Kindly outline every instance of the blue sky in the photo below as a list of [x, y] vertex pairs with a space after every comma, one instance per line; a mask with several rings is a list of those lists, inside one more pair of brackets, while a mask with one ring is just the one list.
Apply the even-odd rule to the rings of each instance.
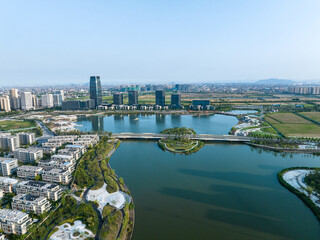
[[314, 0], [160, 0], [113, 0], [27, 0], [0, 0], [0, 86], [11, 85], [78, 83], [88, 82], [90, 75], [100, 75], [104, 84], [108, 83], [181, 82], [223, 82], [252, 81], [271, 77], [298, 80], [320, 80], [320, 0]]

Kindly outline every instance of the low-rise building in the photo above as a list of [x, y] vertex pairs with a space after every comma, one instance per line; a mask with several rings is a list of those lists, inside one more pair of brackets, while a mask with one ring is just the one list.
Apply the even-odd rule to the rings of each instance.
[[24, 210], [27, 212], [31, 212], [39, 215], [44, 213], [50, 210], [51, 206], [51, 204], [48, 200], [48, 199], [42, 196], [35, 196], [28, 194], [19, 194], [14, 197], [13, 197], [11, 205], [13, 210]]
[[13, 152], [15, 158], [17, 158], [20, 162], [25, 163], [33, 163], [43, 158], [43, 150], [35, 148], [29, 148], [25, 149], [23, 148], [19, 148]]
[[1, 188], [4, 192], [5, 193], [12, 193], [16, 192], [17, 185], [19, 181], [16, 179], [5, 177], [0, 177], [0, 190]]
[[35, 176], [41, 175], [43, 169], [42, 168], [37, 166], [32, 166], [25, 165], [18, 167], [17, 172], [17, 177], [21, 178], [30, 179], [34, 179], [37, 177]]
[[27, 233], [28, 228], [32, 223], [33, 222], [32, 218], [30, 218], [28, 214], [17, 210], [1, 209], [0, 210], [0, 228], [4, 233], [9, 234], [13, 234], [22, 235], [26, 233]]
[[62, 143], [60, 142], [45, 142], [40, 146], [48, 148], [58, 148], [62, 146]]
[[33, 144], [36, 140], [35, 135], [35, 133], [34, 133], [20, 132], [22, 133], [18, 133], [17, 135], [19, 138], [20, 144], [25, 145], [29, 145]]
[[6, 158], [0, 157], [0, 166], [1, 164], [0, 173], [4, 176], [9, 176], [16, 172], [18, 165], [18, 160], [14, 158]]
[[55, 183], [60, 183], [65, 185], [69, 183], [71, 180], [72, 179], [71, 174], [68, 170], [58, 169], [53, 169], [46, 171], [44, 170], [42, 173], [42, 179], [45, 181]]
[[43, 161], [39, 161], [38, 164], [39, 167], [43, 168], [43, 170], [48, 171], [52, 169], [60, 169], [69, 171], [70, 173], [74, 172], [75, 168], [75, 163], [73, 162], [66, 162], [50, 160], [41, 160]]
[[81, 154], [83, 154], [87, 151], [86, 150], [85, 146], [81, 145], [67, 145], [66, 144], [65, 149], [78, 150], [79, 150]]
[[30, 194], [34, 196], [42, 196], [54, 201], [56, 201], [61, 198], [62, 192], [62, 190], [59, 185], [55, 184], [53, 184], [37, 181], [23, 181], [18, 184], [17, 183], [16, 190], [17, 194]]
[[62, 162], [66, 163], [64, 162], [69, 162], [73, 163], [75, 162], [75, 158], [74, 160], [73, 156], [69, 155], [56, 154], [51, 156], [51, 160], [56, 161]]
[[63, 155], [67, 155], [71, 156], [76, 160], [78, 160], [81, 156], [82, 155], [79, 149], [78, 150], [68, 149], [64, 148], [66, 149], [62, 149], [58, 150], [58, 154]]

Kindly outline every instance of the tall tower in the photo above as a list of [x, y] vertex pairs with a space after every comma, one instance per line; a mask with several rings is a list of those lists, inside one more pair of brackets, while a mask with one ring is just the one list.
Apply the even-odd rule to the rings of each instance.
[[102, 104], [102, 91], [101, 87], [100, 76], [91, 76], [90, 79], [90, 99], [93, 99], [95, 102], [95, 107], [97, 107]]
[[155, 93], [155, 99], [156, 105], [163, 106], [165, 106], [165, 91], [163, 90], [156, 90]]
[[128, 92], [128, 99], [129, 105], [138, 105], [138, 91], [136, 90], [131, 90], [129, 91]]

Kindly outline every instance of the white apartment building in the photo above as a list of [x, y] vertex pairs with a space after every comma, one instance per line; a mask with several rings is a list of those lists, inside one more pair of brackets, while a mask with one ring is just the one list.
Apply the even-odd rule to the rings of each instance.
[[20, 147], [20, 143], [19, 138], [18, 136], [14, 136], [10, 134], [0, 134], [0, 148], [3, 149], [8, 149], [12, 151], [16, 150], [15, 149]]
[[35, 148], [31, 148], [23, 149], [25, 148], [20, 148], [14, 151], [13, 152], [14, 157], [18, 159], [20, 162], [25, 163], [33, 163], [43, 158], [43, 150]]
[[6, 177], [0, 177], [0, 189], [3, 190], [4, 193], [14, 193], [16, 190], [17, 186], [19, 182], [17, 179], [10, 178]]
[[19, 194], [30, 194], [34, 196], [42, 196], [54, 201], [56, 201], [60, 199], [62, 194], [62, 190], [59, 185], [37, 181], [23, 181], [19, 183], [18, 183], [16, 187], [16, 193]]
[[41, 103], [42, 107], [46, 107], [48, 108], [53, 107], [53, 95], [51, 94], [44, 94], [46, 95], [42, 95], [41, 98]]
[[14, 158], [6, 158], [0, 157], [0, 166], [1, 164], [0, 173], [4, 176], [9, 176], [16, 172], [18, 165], [18, 160]]
[[1, 97], [0, 98], [0, 110], [2, 110], [6, 112], [10, 112], [11, 110], [10, 100], [9, 96], [3, 96]]
[[60, 94], [53, 94], [53, 105], [56, 106], [62, 106], [63, 96]]
[[11, 206], [13, 210], [24, 210], [27, 212], [31, 212], [39, 215], [49, 211], [51, 208], [51, 204], [48, 200], [48, 199], [42, 196], [35, 196], [28, 194], [19, 194], [14, 197], [13, 197], [12, 201]]
[[20, 144], [23, 145], [29, 145], [33, 144], [36, 140], [35, 135], [35, 133], [31, 133], [21, 132], [22, 133], [18, 133], [17, 135], [19, 138]]
[[87, 151], [86, 150], [85, 146], [81, 145], [67, 145], [66, 144], [65, 149], [78, 150], [79, 150], [81, 154], [83, 154]]
[[51, 160], [43, 160], [38, 162], [38, 166], [42, 168], [47, 171], [51, 170], [52, 169], [57, 169], [66, 170], [70, 172], [70, 173], [74, 172], [75, 168], [75, 162], [66, 162]]
[[58, 148], [62, 146], [62, 143], [57, 141], [58, 142], [51, 142], [47, 141], [49, 142], [42, 143], [41, 147], [42, 145], [42, 147], [51, 148]]
[[25, 111], [33, 109], [32, 99], [32, 95], [31, 92], [21, 92], [21, 98], [20, 96], [21, 102], [21, 110], [25, 110]]
[[72, 156], [75, 160], [78, 160], [81, 156], [82, 155], [79, 150], [75, 150], [64, 148], [66, 149], [62, 149], [58, 150], [58, 154], [64, 155], [68, 155]]
[[69, 183], [70, 182], [72, 177], [71, 178], [71, 174], [68, 170], [58, 169], [52, 169], [47, 171], [45, 169], [42, 173], [42, 179], [45, 181], [55, 183], [60, 183], [65, 185]]
[[28, 214], [17, 210], [4, 209], [0, 209], [0, 228], [4, 233], [9, 234], [13, 234], [22, 235], [26, 233], [27, 233], [28, 228], [33, 222], [32, 218], [30, 218]]
[[32, 166], [24, 165], [17, 168], [17, 177], [27, 179], [35, 179], [36, 177], [37, 176], [42, 174], [42, 168], [37, 166]]

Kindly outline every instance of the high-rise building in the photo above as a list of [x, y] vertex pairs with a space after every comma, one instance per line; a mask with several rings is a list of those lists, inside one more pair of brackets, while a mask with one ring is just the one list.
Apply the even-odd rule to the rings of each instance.
[[165, 91], [163, 90], [156, 90], [155, 93], [155, 99], [156, 105], [163, 106], [165, 106]]
[[46, 95], [42, 95], [41, 98], [41, 104], [43, 107], [47, 107], [48, 108], [53, 107], [53, 95], [51, 94], [44, 94]]
[[16, 110], [21, 108], [20, 99], [20, 97], [11, 97], [10, 95], [10, 105], [12, 110]]
[[16, 89], [10, 89], [10, 96], [15, 98], [19, 97], [18, 92], [18, 90]]
[[175, 108], [180, 108], [181, 106], [181, 94], [177, 93], [173, 94], [171, 96], [171, 106]]
[[118, 105], [123, 105], [123, 94], [121, 93], [114, 93], [113, 96], [113, 104]]
[[21, 95], [21, 109], [24, 110], [29, 110], [33, 109], [32, 99], [32, 95], [31, 92], [22, 92]]
[[39, 101], [36, 95], [32, 95], [32, 103], [35, 110], [39, 105]]
[[130, 90], [129, 92], [128, 90], [128, 95], [129, 105], [138, 105], [138, 91], [134, 90]]
[[4, 96], [0, 97], [0, 109], [6, 112], [10, 112], [11, 110], [10, 101], [9, 96]]
[[63, 96], [64, 95], [58, 94], [53, 94], [53, 105], [56, 106], [62, 106]]
[[90, 79], [90, 99], [93, 99], [95, 102], [95, 107], [97, 107], [102, 104], [102, 91], [100, 79], [100, 76], [91, 76]]
[[55, 94], [60, 94], [62, 97], [62, 101], [64, 101], [65, 100], [64, 95], [64, 91], [62, 90], [56, 90], [52, 93]]

